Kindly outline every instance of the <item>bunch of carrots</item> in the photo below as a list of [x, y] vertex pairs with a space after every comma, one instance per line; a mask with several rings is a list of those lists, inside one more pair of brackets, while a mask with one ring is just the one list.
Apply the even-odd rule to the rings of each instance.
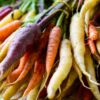
[[99, 67], [100, 61], [100, 34], [99, 36], [100, 28], [100, 0], [48, 0], [50, 1], [44, 0], [9, 0], [9, 2], [5, 1], [1, 3], [0, 14], [0, 100], [43, 100], [47, 99], [58, 100], [100, 100], [100, 89], [99, 91], [100, 81]]

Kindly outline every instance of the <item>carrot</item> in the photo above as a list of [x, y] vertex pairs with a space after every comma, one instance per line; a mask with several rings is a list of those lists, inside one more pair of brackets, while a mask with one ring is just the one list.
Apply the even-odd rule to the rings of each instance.
[[50, 33], [48, 46], [47, 49], [46, 62], [46, 68], [47, 74], [49, 74], [53, 66], [57, 53], [59, 45], [61, 38], [61, 29], [57, 26], [55, 26]]
[[35, 12], [36, 11], [33, 10], [29, 11], [25, 17], [26, 18], [23, 18], [24, 23], [25, 22], [29, 21], [29, 19], [35, 16]]
[[7, 78], [8, 82], [14, 82], [18, 77], [23, 70], [27, 61], [29, 57], [29, 52], [26, 52], [22, 58], [20, 59], [20, 63], [17, 69], [16, 69], [11, 73], [10, 74]]
[[49, 75], [54, 63], [57, 53], [61, 38], [61, 29], [59, 25], [60, 24], [61, 24], [64, 14], [62, 13], [58, 21], [56, 26], [51, 30], [50, 34], [47, 48], [46, 61], [46, 71], [48, 75]]
[[[61, 30], [60, 25], [62, 21], [64, 15], [62, 14], [59, 19], [57, 23], [57, 26], [56, 26], [52, 29], [50, 33], [49, 38], [47, 49], [46, 60], [46, 71], [44, 77], [45, 77], [44, 80], [43, 80], [39, 91], [37, 97], [38, 98], [40, 93], [45, 86], [46, 82], [47, 82], [51, 69], [53, 66], [54, 62], [58, 49], [58, 47], [60, 42], [61, 36]], [[60, 37], [55, 36], [57, 35]], [[53, 36], [55, 37], [50, 37]], [[57, 41], [56, 39], [57, 37]], [[56, 44], [56, 48], [55, 46]], [[51, 65], [52, 63], [52, 67]], [[53, 42], [55, 43], [52, 43]]]
[[19, 82], [18, 83], [8, 87], [5, 91], [2, 96], [4, 100], [11, 100], [11, 98], [18, 90], [23, 84], [24, 83], [27, 81], [27, 78]]
[[37, 86], [32, 89], [27, 96], [27, 100], [36, 100], [36, 99], [40, 85], [40, 84], [41, 83], [37, 84]]
[[4, 88], [5, 90], [5, 88], [7, 85], [7, 81], [6, 80], [1, 83], [3, 84], [0, 84], [0, 93]]
[[91, 19], [94, 15], [95, 11], [95, 9], [90, 9], [86, 12], [85, 19], [85, 28], [86, 36], [90, 35], [87, 33], [89, 33], [88, 29], [89, 31], [89, 24]]
[[94, 0], [96, 1], [92, 0], [85, 0], [80, 12], [80, 16], [83, 20], [84, 19], [86, 12], [90, 9], [94, 8], [100, 1], [100, 0]]
[[50, 80], [49, 84], [47, 88], [48, 99], [49, 98], [50, 99], [54, 98], [55, 94], [57, 90], [57, 88], [58, 90], [61, 84], [65, 79], [67, 76], [68, 78], [68, 75], [71, 69], [72, 65], [72, 58], [71, 45], [69, 40], [65, 39], [63, 41], [62, 39], [60, 50], [60, 61], [56, 71], [54, 73]]
[[2, 76], [1, 78], [0, 76], [0, 81], [1, 81], [7, 77], [15, 67], [17, 67], [19, 63], [19, 61], [15, 61], [17, 62], [14, 62], [11, 66]]
[[13, 38], [14, 34], [13, 32], [12, 34], [3, 41], [1, 45], [0, 43], [0, 49], [1, 49], [5, 46], [3, 45], [7, 45], [6, 44], [9, 40], [13, 40], [10, 38]]
[[[96, 77], [95, 71], [95, 67], [94, 67], [92, 58], [89, 50], [87, 48], [85, 56], [86, 67], [87, 65], [86, 69], [87, 71], [91, 76], [93, 81], [94, 80], [96, 82], [97, 82]], [[87, 81], [89, 85], [89, 87], [92, 89], [90, 89], [93, 94], [97, 100], [100, 100], [100, 92], [98, 86], [95, 84], [91, 83], [89, 79], [87, 77]]]
[[40, 27], [36, 24], [35, 23], [33, 24], [29, 23], [25, 26], [20, 28], [13, 33], [16, 34], [16, 35], [11, 42], [9, 49], [5, 58], [2, 62], [1, 64], [0, 62], [0, 75], [2, 76], [3, 74], [13, 63], [14, 62], [22, 57], [26, 51], [27, 51], [29, 47], [33, 47], [33, 45], [35, 45], [34, 48], [36, 48], [36, 43], [38, 42], [41, 35]]
[[15, 36], [15, 32], [13, 33], [0, 45], [0, 50], [1, 48], [0, 53], [0, 62], [4, 59], [7, 53], [12, 40], [13, 40], [14, 36]]
[[37, 55], [38, 53], [38, 57], [40, 57], [42, 53], [43, 49], [45, 49], [46, 45], [47, 46], [50, 33], [51, 29], [54, 27], [54, 23], [50, 23], [46, 29], [43, 33], [43, 35], [40, 40], [40, 44], [37, 51], [38, 51]]
[[99, 33], [98, 32], [95, 26], [90, 23], [89, 26], [89, 39], [93, 40], [97, 40], [98, 38]]
[[2, 48], [0, 52], [0, 62], [4, 59], [8, 51], [10, 43], [12, 42], [10, 41], [8, 41]]
[[32, 67], [35, 61], [36, 57], [34, 53], [32, 54], [31, 55], [25, 65], [23, 70], [17, 79], [17, 80], [12, 83], [9, 84], [15, 84], [22, 80], [27, 74]]
[[2, 41], [6, 39], [11, 33], [18, 29], [21, 25], [21, 21], [15, 20], [17, 21], [14, 21], [10, 23], [6, 24], [6, 25], [0, 28], [0, 41]]
[[44, 72], [44, 66], [45, 66], [41, 60], [42, 60], [41, 56], [35, 63], [35, 65], [32, 76], [28, 85], [28, 86], [25, 91], [23, 95], [24, 96], [26, 96], [33, 88], [37, 86], [37, 85], [41, 80], [43, 76]]
[[12, 7], [8, 6], [6, 7], [5, 7], [1, 9], [0, 10], [0, 20], [1, 20], [13, 10]]
[[92, 54], [95, 54], [96, 52], [96, 47], [93, 40], [89, 39], [88, 40], [88, 44]]
[[[17, 94], [15, 94], [9, 99], [13, 100], [24, 100], [20, 97], [22, 97], [23, 93], [26, 88], [28, 84], [28, 80], [27, 82], [24, 82], [21, 86], [16, 93]], [[19, 99], [19, 98], [20, 98], [21, 99]]]
[[75, 61], [75, 59], [73, 59], [73, 67], [76, 72], [78, 75], [79, 79], [83, 86], [84, 87], [88, 89], [91, 89], [85, 85], [83, 79], [82, 80], [83, 76], [82, 73], [79, 68], [79, 67]]
[[73, 85], [75, 81], [78, 77], [78, 76], [75, 70], [73, 69], [71, 69], [71, 70], [68, 77], [67, 81], [66, 81], [64, 86], [61, 91], [61, 94], [57, 96], [58, 100], [60, 99], [58, 98], [63, 98], [66, 94], [67, 93], [69, 88]]
[[0, 21], [0, 27], [1, 27], [13, 21], [18, 19], [22, 16], [22, 12], [18, 9], [16, 9], [13, 11], [5, 17]]
[[74, 56], [75, 60], [79, 67], [79, 68], [84, 75], [89, 78], [89, 79], [92, 83], [96, 84], [98, 84], [91, 79], [91, 75], [86, 71], [85, 58], [84, 57], [85, 53], [85, 49], [84, 36], [85, 35], [84, 32], [84, 23], [82, 19], [81, 18], [79, 13], [78, 13], [74, 15], [71, 20], [70, 29], [70, 38], [73, 50], [74, 54]]

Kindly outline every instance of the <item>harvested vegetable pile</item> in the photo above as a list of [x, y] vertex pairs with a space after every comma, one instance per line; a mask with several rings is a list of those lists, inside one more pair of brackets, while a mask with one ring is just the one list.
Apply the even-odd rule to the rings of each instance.
[[0, 100], [46, 100], [50, 99], [55, 100], [100, 100], [100, 69], [99, 64], [100, 66], [100, 0], [11, 0], [5, 1], [7, 0], [1, 0], [0, 3]]

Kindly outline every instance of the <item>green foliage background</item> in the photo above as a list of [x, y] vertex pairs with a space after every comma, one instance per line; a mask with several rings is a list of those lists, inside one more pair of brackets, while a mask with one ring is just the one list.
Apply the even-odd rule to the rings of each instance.
[[0, 0], [0, 6], [7, 5], [15, 2], [17, 0]]

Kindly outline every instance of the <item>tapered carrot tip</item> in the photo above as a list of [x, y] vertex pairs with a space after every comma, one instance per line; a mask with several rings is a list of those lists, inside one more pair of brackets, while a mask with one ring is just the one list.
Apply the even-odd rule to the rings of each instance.
[[91, 24], [89, 26], [89, 38], [92, 40], [97, 40], [99, 35], [99, 34], [95, 26]]

